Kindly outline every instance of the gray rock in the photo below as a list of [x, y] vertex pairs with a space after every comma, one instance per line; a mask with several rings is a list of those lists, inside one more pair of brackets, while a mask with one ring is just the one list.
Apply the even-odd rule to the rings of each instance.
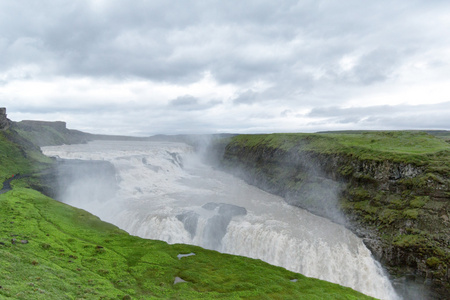
[[177, 255], [178, 259], [180, 259], [184, 257], [187, 257], [197, 255], [194, 253], [190, 253], [188, 254], [179, 254]]
[[179, 283], [188, 282], [179, 277], [175, 277], [174, 284], [173, 282], [174, 285]]

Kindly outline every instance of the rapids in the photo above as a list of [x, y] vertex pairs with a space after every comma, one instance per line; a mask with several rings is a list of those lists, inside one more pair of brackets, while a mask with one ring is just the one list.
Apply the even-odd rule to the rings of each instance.
[[227, 253], [257, 258], [302, 274], [340, 284], [381, 299], [398, 299], [389, 280], [360, 239], [347, 229], [328, 220], [287, 204], [282, 198], [265, 192], [234, 177], [204, 164], [190, 146], [181, 143], [97, 141], [86, 144], [42, 147], [44, 154], [64, 159], [105, 160], [114, 165], [118, 189], [112, 196], [101, 197], [108, 194], [108, 184], [102, 183], [102, 177], [92, 172], [74, 182], [62, 192], [61, 200], [73, 206], [84, 209], [98, 216], [103, 220], [114, 224], [132, 234], [145, 238], [162, 240], [171, 243], [187, 243]]

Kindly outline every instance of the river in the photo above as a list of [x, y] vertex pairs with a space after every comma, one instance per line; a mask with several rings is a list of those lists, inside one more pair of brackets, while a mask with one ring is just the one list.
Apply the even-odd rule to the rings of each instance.
[[148, 142], [93, 141], [87, 144], [42, 147], [44, 154], [64, 159], [103, 160], [113, 163], [118, 187], [112, 194], [110, 184], [102, 181], [103, 177], [93, 172], [78, 177], [62, 191], [61, 200], [73, 206], [84, 209], [98, 216], [103, 220], [114, 224], [132, 234], [145, 238], [162, 240], [167, 242], [192, 244], [226, 253], [257, 258], [302, 274], [340, 284], [381, 299], [399, 299], [378, 262], [373, 259], [370, 252], [359, 238], [342, 226], [298, 208], [289, 205], [281, 198], [265, 192], [239, 179], [204, 164], [190, 146], [182, 143]]

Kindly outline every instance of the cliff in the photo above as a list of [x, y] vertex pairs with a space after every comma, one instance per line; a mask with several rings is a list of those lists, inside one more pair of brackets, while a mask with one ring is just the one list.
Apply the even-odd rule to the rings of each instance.
[[42, 121], [36, 121], [24, 120], [24, 121], [12, 123], [12, 129], [39, 147], [44, 146], [67, 144], [85, 143], [90, 140], [90, 135], [80, 131], [67, 129], [65, 122], [59, 121], [52, 122]]
[[249, 182], [267, 191], [284, 197], [288, 203], [301, 207], [345, 225], [362, 238], [374, 255], [387, 269], [393, 278], [398, 291], [408, 299], [421, 295], [425, 298], [443, 299], [450, 294], [449, 283], [449, 254], [450, 224], [449, 220], [450, 186], [450, 145], [442, 138], [434, 137], [426, 133], [416, 132], [365, 132], [356, 134], [298, 134], [242, 135], [230, 139], [222, 150], [216, 145], [215, 153], [223, 153], [221, 165]]
[[10, 121], [7, 119], [6, 108], [0, 108], [0, 130], [4, 130], [8, 129], [10, 125]]

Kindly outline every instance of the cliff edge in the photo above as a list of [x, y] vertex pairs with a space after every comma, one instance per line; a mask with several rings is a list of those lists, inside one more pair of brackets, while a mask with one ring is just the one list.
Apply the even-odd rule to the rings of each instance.
[[10, 126], [10, 122], [8, 118], [7, 120], [6, 108], [0, 107], [0, 130], [5, 130], [9, 128]]
[[407, 299], [417, 299], [419, 294], [424, 299], [445, 299], [449, 295], [450, 233], [449, 211], [450, 195], [450, 146], [445, 137], [439, 138], [423, 132], [368, 132], [344, 134], [296, 134], [242, 135], [230, 139], [223, 150], [215, 149], [218, 153], [224, 153], [220, 165], [251, 183], [267, 191], [284, 197], [287, 202], [345, 225], [362, 238], [374, 255], [388, 270], [399, 293]]

